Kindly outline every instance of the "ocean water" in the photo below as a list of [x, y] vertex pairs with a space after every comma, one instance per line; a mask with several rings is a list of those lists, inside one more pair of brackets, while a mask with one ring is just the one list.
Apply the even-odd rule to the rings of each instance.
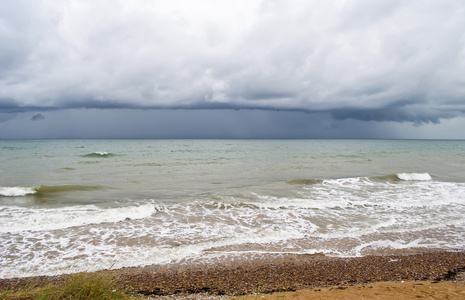
[[56, 274], [114, 268], [151, 265], [188, 264], [201, 261], [206, 263], [270, 255], [310, 255], [349, 256], [437, 250], [465, 250], [465, 141], [318, 140], [4, 140], [0, 142], [0, 278]]

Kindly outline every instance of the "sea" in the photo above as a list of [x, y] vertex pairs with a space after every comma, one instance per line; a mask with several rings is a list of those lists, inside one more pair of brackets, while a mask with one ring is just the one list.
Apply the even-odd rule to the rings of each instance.
[[407, 253], [442, 250], [461, 251], [465, 249], [465, 141], [459, 140], [101, 140], [0, 140], [0, 278], [52, 275], [126, 267], [184, 265], [199, 263], [225, 263], [236, 260], [285, 255], [356, 257], [376, 254]]

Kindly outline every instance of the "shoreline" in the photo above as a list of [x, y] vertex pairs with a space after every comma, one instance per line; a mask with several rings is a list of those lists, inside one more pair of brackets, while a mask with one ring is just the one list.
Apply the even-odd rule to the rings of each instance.
[[[99, 271], [94, 273], [103, 273], [111, 275], [117, 286], [130, 293], [155, 296], [205, 294], [210, 295], [223, 295], [232, 296], [251, 295], [256, 293], [267, 294], [278, 292], [290, 292], [307, 289], [322, 288], [391, 281], [395, 282], [429, 280], [434, 282], [454, 280], [465, 271], [465, 251], [439, 251], [414, 254], [377, 255], [347, 258], [316, 256], [261, 259], [257, 261], [248, 261], [240, 263], [193, 266], [151, 266]], [[60, 282], [74, 274], [66, 275], [0, 279], [0, 290], [13, 289], [33, 283], [38, 286], [53, 282]]]

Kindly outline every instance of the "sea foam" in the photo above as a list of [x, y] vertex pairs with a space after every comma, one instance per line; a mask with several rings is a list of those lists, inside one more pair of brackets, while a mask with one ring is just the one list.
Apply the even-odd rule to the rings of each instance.
[[19, 197], [31, 195], [44, 195], [54, 193], [59, 193], [77, 191], [88, 191], [100, 189], [104, 189], [104, 186], [96, 185], [59, 185], [53, 186], [40, 185], [36, 186], [24, 187], [19, 186], [13, 187], [0, 187], [0, 196], [9, 197]]
[[35, 194], [37, 191], [35, 187], [0, 187], [0, 196], [10, 197], [27, 196], [25, 195]]
[[427, 173], [398, 173], [400, 174], [396, 174], [399, 179], [407, 181], [425, 181], [432, 180], [432, 177]]
[[37, 208], [9, 207], [0, 207], [0, 232], [38, 231], [57, 230], [72, 227], [93, 224], [122, 222], [121, 221], [146, 218], [156, 211], [154, 204], [144, 204], [114, 208], [102, 208], [94, 205], [82, 206], [73, 206], [69, 207], [41, 209]]

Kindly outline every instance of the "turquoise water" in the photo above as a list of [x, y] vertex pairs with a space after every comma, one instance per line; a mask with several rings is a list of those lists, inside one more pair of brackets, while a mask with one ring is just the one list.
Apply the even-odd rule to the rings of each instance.
[[274, 254], [307, 254], [322, 253], [326, 255], [355, 256], [396, 251], [420, 251], [438, 249], [458, 250], [464, 248], [465, 202], [465, 141], [321, 140], [54, 140], [26, 141], [2, 140], [0, 147], [0, 277], [44, 275], [153, 264], [187, 263]]

